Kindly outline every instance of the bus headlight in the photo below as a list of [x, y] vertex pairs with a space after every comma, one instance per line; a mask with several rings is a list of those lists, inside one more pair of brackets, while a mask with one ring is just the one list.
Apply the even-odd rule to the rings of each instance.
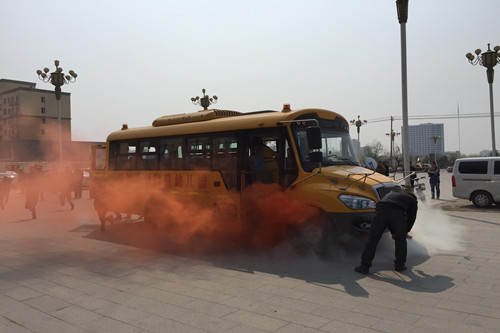
[[368, 198], [358, 196], [348, 195], [340, 195], [338, 198], [348, 207], [352, 209], [358, 210], [361, 209], [374, 209], [376, 205], [375, 201]]

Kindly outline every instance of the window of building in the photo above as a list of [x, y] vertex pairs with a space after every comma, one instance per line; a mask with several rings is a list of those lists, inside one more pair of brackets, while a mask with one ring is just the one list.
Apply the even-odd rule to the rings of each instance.
[[42, 118], [41, 120], [44, 125], [46, 122], [46, 118]]
[[44, 114], [45, 114], [45, 107], [41, 107], [41, 113]]
[[43, 95], [41, 98], [41, 102], [44, 103], [45, 103], [45, 98]]
[[42, 136], [43, 135], [45, 134], [45, 130], [43, 128], [41, 131]]

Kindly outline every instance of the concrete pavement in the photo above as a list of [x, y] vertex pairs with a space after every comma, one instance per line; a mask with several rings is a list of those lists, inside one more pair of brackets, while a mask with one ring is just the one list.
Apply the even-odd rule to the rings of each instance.
[[110, 226], [106, 233], [101, 233], [89, 199], [76, 200], [74, 212], [67, 206], [60, 206], [55, 196], [49, 194], [38, 206], [38, 220], [32, 220], [18, 191], [13, 191], [5, 210], [0, 211], [0, 332], [316, 332], [500, 332], [500, 209], [476, 210], [467, 201], [459, 202], [451, 197], [450, 174], [442, 173], [442, 200], [431, 200], [427, 189], [428, 208], [421, 204], [413, 239], [409, 241], [408, 270], [400, 274], [392, 270], [393, 243], [388, 237], [381, 242], [370, 275], [364, 276], [353, 271], [362, 250], [363, 241], [353, 240], [347, 245], [333, 248], [330, 256], [319, 258], [312, 254], [298, 254], [285, 244], [267, 252], [244, 252], [197, 254], [192, 251], [175, 251], [167, 245], [164, 236], [145, 227], [134, 219]]

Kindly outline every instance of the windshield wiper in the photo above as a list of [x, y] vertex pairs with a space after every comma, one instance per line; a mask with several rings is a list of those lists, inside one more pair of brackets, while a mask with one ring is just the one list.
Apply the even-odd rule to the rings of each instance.
[[353, 161], [348, 158], [339, 158], [339, 160], [347, 162], [349, 162], [350, 165], [354, 165], [358, 166], [359, 164]]

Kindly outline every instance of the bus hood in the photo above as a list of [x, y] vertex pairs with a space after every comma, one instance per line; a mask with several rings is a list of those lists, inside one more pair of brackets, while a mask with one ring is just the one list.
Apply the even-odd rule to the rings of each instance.
[[[371, 186], [378, 184], [384, 183], [393, 182], [393, 179], [369, 169], [360, 166], [346, 165], [342, 165], [340, 166], [333, 166], [323, 167], [321, 170], [322, 173], [334, 183], [344, 183], [359, 182], [364, 183]], [[317, 171], [318, 169], [314, 170]]]

